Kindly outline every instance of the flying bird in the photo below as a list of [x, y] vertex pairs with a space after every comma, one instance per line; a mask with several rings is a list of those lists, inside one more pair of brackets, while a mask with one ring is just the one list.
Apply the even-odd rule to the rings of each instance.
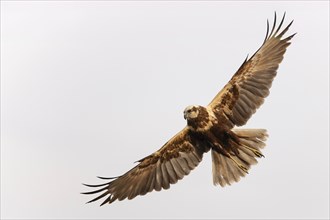
[[99, 189], [90, 192], [86, 192], [82, 194], [91, 194], [100, 193], [100, 195], [87, 203], [93, 202], [106, 197], [100, 205], [110, 204], [116, 200], [132, 199], [139, 195], [144, 195], [155, 190], [169, 189], [171, 184], [174, 184], [188, 174], [202, 161], [203, 154], [211, 150], [213, 183], [223, 187], [238, 181], [247, 174], [251, 166], [257, 163], [257, 158], [264, 157], [260, 150], [265, 147], [265, 142], [268, 135], [266, 129], [239, 129], [235, 128], [246, 124], [249, 119], [263, 103], [265, 98], [269, 95], [269, 90], [285, 52], [295, 34], [289, 36], [284, 39], [283, 35], [287, 32], [293, 21], [281, 30], [285, 17], [285, 12], [279, 25], [277, 25], [275, 12], [274, 22], [270, 31], [268, 19], [266, 36], [262, 45], [250, 58], [246, 58], [238, 70], [224, 87], [206, 107], [195, 105], [188, 106], [184, 110], [184, 118], [187, 122], [186, 126], [166, 143], [160, 149], [139, 161], [135, 167], [119, 177], [110, 178], [98, 177], [109, 181], [98, 185], [83, 184], [89, 187], [99, 187]]

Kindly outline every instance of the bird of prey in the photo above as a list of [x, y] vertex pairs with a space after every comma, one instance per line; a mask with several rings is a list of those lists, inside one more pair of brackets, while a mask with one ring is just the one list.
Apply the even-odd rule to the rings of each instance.
[[193, 105], [184, 108], [184, 117], [188, 124], [157, 151], [138, 161], [137, 165], [121, 176], [112, 178], [98, 177], [109, 181], [98, 185], [83, 184], [89, 187], [101, 187], [98, 189], [90, 192], [86, 192], [82, 194], [91, 194], [100, 193], [99, 196], [89, 201], [88, 203], [107, 197], [100, 205], [110, 204], [116, 200], [132, 199], [139, 195], [144, 195], [155, 190], [169, 189], [171, 184], [175, 184], [192, 170], [201, 162], [203, 154], [211, 150], [213, 183], [223, 187], [238, 181], [247, 174], [251, 166], [257, 163], [256, 158], [264, 157], [260, 150], [265, 146], [265, 141], [268, 136], [266, 129], [237, 129], [236, 127], [246, 124], [249, 119], [263, 103], [265, 98], [269, 95], [269, 90], [285, 52], [295, 34], [289, 36], [285, 38], [283, 37], [291, 25], [293, 20], [281, 31], [285, 16], [285, 12], [279, 25], [276, 24], [276, 12], [271, 30], [267, 19], [267, 32], [263, 44], [250, 58], [245, 60], [230, 80], [207, 106]]

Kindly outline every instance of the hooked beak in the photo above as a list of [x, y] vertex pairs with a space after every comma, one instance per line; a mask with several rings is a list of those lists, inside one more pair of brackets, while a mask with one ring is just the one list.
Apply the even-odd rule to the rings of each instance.
[[186, 120], [187, 119], [186, 114], [186, 112], [184, 112], [184, 119]]

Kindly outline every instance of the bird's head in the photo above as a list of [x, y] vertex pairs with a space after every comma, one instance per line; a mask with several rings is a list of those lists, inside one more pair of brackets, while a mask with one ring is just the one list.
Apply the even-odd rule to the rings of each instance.
[[187, 120], [189, 120], [197, 118], [199, 114], [199, 107], [201, 106], [192, 105], [187, 107], [186, 107], [184, 111], [184, 118]]

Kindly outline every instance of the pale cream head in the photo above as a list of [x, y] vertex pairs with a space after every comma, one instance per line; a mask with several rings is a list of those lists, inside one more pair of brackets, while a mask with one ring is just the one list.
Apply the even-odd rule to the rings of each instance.
[[188, 120], [191, 119], [197, 118], [199, 113], [199, 109], [198, 111], [199, 106], [195, 105], [191, 105], [187, 107], [186, 107], [184, 111], [184, 118]]

